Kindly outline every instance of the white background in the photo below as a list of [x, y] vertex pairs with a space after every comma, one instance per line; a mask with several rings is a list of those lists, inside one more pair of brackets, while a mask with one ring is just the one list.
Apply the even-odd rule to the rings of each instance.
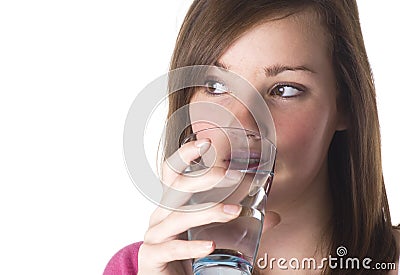
[[[132, 242], [142, 240], [153, 205], [141, 196], [130, 181], [124, 165], [122, 143], [123, 126], [128, 109], [136, 94], [150, 81], [167, 71], [177, 32], [190, 0], [150, 1], [106, 1], [102, 0], [38, 1], [0, 1], [0, 243], [0, 273], [5, 274], [101, 274], [110, 257], [119, 249]], [[400, 223], [398, 157], [400, 153], [399, 139], [400, 97], [399, 68], [400, 60], [398, 39], [398, 1], [363, 1], [359, 5], [366, 45], [376, 82], [382, 131], [384, 170], [393, 222]]]

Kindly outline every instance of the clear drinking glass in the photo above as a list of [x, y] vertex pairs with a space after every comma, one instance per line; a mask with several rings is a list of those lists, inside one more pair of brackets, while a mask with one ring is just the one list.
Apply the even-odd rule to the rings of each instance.
[[242, 210], [238, 218], [226, 223], [214, 223], [188, 229], [188, 240], [211, 240], [215, 241], [216, 249], [206, 257], [194, 259], [192, 267], [195, 275], [237, 274], [250, 275], [253, 269], [263, 225], [267, 196], [272, 182], [276, 151], [275, 145], [270, 141], [256, 132], [247, 129], [226, 127], [215, 127], [202, 130], [192, 134], [182, 142], [185, 143], [199, 139], [207, 138], [211, 140], [211, 148], [200, 157], [192, 162], [185, 171], [185, 175], [200, 176], [213, 167], [221, 167], [228, 170], [236, 170], [242, 173], [242, 178], [233, 185], [226, 185], [225, 178], [208, 190], [194, 193], [189, 201], [191, 205], [212, 203], [241, 204]]

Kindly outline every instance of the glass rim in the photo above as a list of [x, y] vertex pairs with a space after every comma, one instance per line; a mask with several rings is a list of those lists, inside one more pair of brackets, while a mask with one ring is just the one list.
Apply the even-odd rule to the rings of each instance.
[[216, 126], [214, 127], [209, 127], [192, 133], [183, 139], [180, 145], [182, 146], [184, 144], [192, 137], [198, 134], [199, 133], [204, 132], [210, 130], [222, 129], [235, 130], [239, 130], [243, 131], [248, 132], [257, 136], [261, 138], [262, 139], [267, 140], [269, 144], [273, 146], [273, 148], [275, 151], [275, 153], [277, 149], [275, 144], [268, 138], [264, 136], [263, 137], [260, 133], [249, 129], [236, 127], [224, 126]]

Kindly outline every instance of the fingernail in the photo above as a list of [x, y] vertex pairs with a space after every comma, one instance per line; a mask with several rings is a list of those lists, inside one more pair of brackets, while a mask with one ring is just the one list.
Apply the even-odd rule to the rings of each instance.
[[233, 215], [237, 215], [241, 212], [241, 208], [243, 208], [239, 205], [224, 205], [223, 207], [223, 211], [228, 214]]
[[195, 140], [195, 145], [198, 149], [199, 147], [199, 154], [202, 155], [208, 150], [211, 144], [211, 141], [208, 139], [201, 139], [196, 141]]
[[212, 242], [214, 241], [209, 241], [205, 243], [204, 244], [203, 246], [205, 251], [206, 249], [207, 251], [211, 249], [212, 248], [214, 243]]
[[234, 180], [238, 180], [243, 176], [242, 172], [235, 170], [228, 170], [225, 172], [225, 176], [229, 179]]
[[198, 139], [200, 140], [196, 140], [195, 143], [194, 143], [196, 147], [201, 148], [203, 148], [201, 147], [208, 145], [206, 146], [210, 145], [210, 140], [208, 139]]

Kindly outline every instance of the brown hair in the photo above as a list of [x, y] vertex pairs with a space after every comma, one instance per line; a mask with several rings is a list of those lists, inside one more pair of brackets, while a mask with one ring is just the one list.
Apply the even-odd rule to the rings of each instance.
[[[330, 188], [333, 200], [332, 234], [328, 241], [331, 256], [336, 256], [336, 247], [343, 246], [347, 248], [349, 257], [370, 258], [375, 262], [395, 262], [397, 258], [396, 242], [394, 237], [383, 178], [381, 160], [380, 135], [374, 83], [363, 40], [356, 1], [352, 0], [329, 1], [322, 0], [195, 0], [191, 6], [185, 18], [177, 39], [170, 66], [170, 70], [191, 65], [213, 65], [227, 48], [249, 29], [268, 20], [274, 20], [292, 15], [308, 8], [316, 12], [330, 37], [332, 60], [340, 93], [340, 102], [347, 114], [348, 130], [335, 133], [329, 151]], [[169, 96], [169, 117], [179, 108], [189, 103], [193, 90], [188, 88], [185, 92], [173, 93]], [[167, 156], [173, 152], [168, 152], [168, 144], [172, 141], [181, 138], [173, 129], [181, 129], [176, 125], [167, 125], [166, 146]], [[363, 274], [366, 270], [344, 270], [336, 269], [326, 271], [331, 274]], [[387, 274], [387, 271], [374, 270], [374, 274]], [[175, 122], [173, 123], [186, 123], [187, 121]]]

